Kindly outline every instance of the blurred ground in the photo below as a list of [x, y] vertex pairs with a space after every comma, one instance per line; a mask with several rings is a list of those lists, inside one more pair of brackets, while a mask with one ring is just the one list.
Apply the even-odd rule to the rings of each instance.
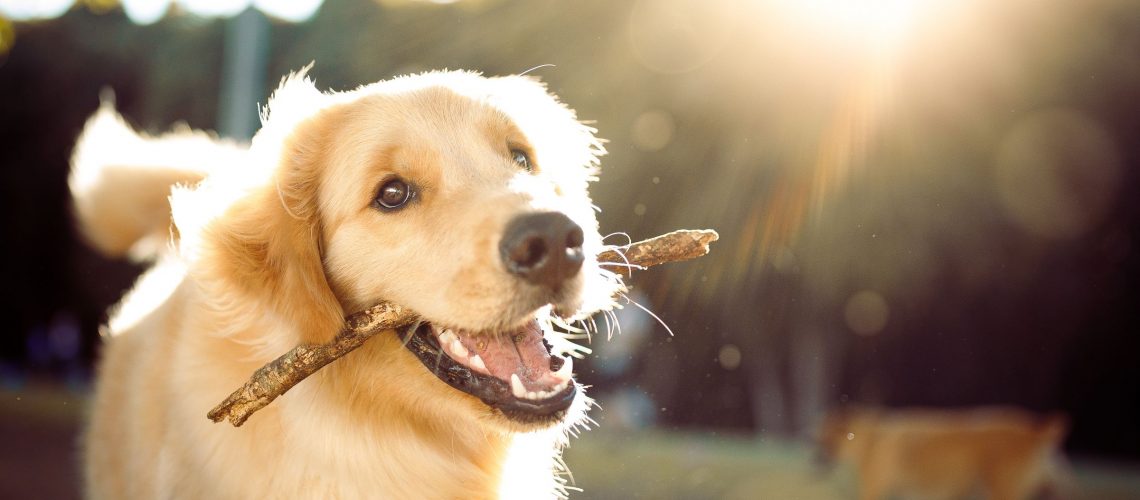
[[[579, 492], [572, 492], [573, 499], [651, 498], [658, 499], [784, 499], [825, 500], [854, 498], [855, 486], [852, 471], [841, 468], [828, 475], [812, 467], [811, 450], [803, 443], [756, 439], [751, 436], [711, 433], [655, 431], [618, 432], [596, 429], [573, 441], [565, 456]], [[76, 437], [85, 399], [81, 392], [46, 383], [31, 383], [19, 388], [0, 388], [0, 498], [78, 499], [79, 482]], [[1081, 491], [1071, 497], [1075, 500], [1120, 500], [1140, 498], [1140, 466], [1102, 463], [1076, 459], [1072, 465]]]
[[30, 383], [20, 387], [0, 387], [0, 499], [66, 499], [79, 498], [80, 477], [78, 471], [77, 434], [85, 401], [82, 393], [46, 383]]
[[[744, 436], [657, 431], [626, 433], [607, 432], [601, 429], [583, 434], [582, 439], [574, 440], [564, 456], [577, 484], [583, 491], [571, 496], [575, 499], [647, 498], [660, 499], [767, 499], [832, 500], [856, 498], [855, 476], [849, 468], [840, 467], [828, 473], [814, 467], [809, 447], [802, 443], [773, 441]], [[1075, 500], [1123, 500], [1140, 498], [1140, 467], [1074, 460], [1073, 466], [1078, 490], [1063, 498]]]

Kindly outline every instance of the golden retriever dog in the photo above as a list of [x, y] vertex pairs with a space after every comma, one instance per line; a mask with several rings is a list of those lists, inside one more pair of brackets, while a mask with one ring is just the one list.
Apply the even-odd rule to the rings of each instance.
[[[569, 432], [584, 422], [589, 401], [572, 377], [571, 350], [579, 348], [552, 328], [609, 308], [622, 288], [620, 277], [600, 267], [595, 256], [604, 248], [587, 190], [603, 149], [591, 130], [535, 80], [519, 76], [490, 78], [464, 72], [436, 72], [401, 77], [345, 92], [320, 92], [303, 72], [285, 78], [262, 113], [262, 127], [246, 148], [189, 129], [155, 137], [137, 134], [107, 104], [89, 121], [75, 148], [71, 186], [82, 231], [95, 246], [110, 254], [151, 255], [155, 263], [117, 307], [108, 323], [84, 448], [86, 495], [94, 499], [415, 498], [541, 498], [566, 495], [559, 454]], [[382, 300], [392, 301], [418, 312], [426, 321], [404, 331], [382, 332], [356, 351], [314, 374], [238, 428], [210, 422], [205, 414], [265, 363], [301, 343], [328, 342], [342, 327], [344, 317]]]
[[825, 460], [838, 459], [853, 463], [858, 475], [860, 500], [872, 500], [896, 497], [932, 499], [968, 498], [980, 492], [990, 500], [1016, 500], [1027, 499], [1061, 486], [1060, 448], [1068, 429], [1067, 418], [1059, 414], [1044, 416], [1016, 409], [995, 407], [963, 410], [893, 410], [869, 408], [849, 408], [829, 414], [820, 429], [819, 450]]

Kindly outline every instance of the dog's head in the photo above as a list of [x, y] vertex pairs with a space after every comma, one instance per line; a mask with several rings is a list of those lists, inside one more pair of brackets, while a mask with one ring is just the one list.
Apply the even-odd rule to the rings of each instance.
[[[610, 306], [622, 283], [616, 275], [599, 267], [595, 257], [603, 246], [587, 188], [602, 149], [593, 132], [534, 80], [521, 77], [487, 78], [464, 72], [442, 72], [403, 77], [335, 95], [318, 92], [302, 74], [287, 78], [271, 100], [250, 154], [266, 182], [248, 182], [226, 210], [203, 224], [201, 252], [212, 252], [212, 279], [230, 283], [297, 328], [300, 342], [326, 342], [341, 328], [344, 316], [386, 299], [418, 312], [425, 321], [399, 335], [382, 335], [370, 341], [379, 375], [439, 396], [462, 399], [469, 410], [516, 429], [547, 426], [561, 421], [580, 391], [571, 377], [572, 362], [551, 349], [550, 318], [577, 318]], [[207, 190], [244, 183], [221, 177], [206, 181]], [[422, 399], [406, 390], [388, 397]]]

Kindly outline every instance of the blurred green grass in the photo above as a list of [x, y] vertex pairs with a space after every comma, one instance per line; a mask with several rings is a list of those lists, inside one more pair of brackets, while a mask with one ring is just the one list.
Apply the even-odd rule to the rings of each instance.
[[629, 498], [721, 499], [754, 499], [758, 498], [820, 500], [853, 497], [853, 482], [841, 469], [833, 477], [813, 467], [809, 448], [796, 443], [755, 439], [751, 436], [710, 433], [647, 431], [623, 433], [607, 432], [601, 429], [585, 433], [572, 442], [564, 457], [573, 475], [575, 485], [583, 490], [571, 497], [585, 499]]
[[[852, 467], [840, 466], [828, 471], [814, 467], [811, 448], [804, 442], [759, 439], [750, 435], [665, 431], [607, 432], [604, 428], [588, 432], [572, 441], [564, 456], [573, 476], [573, 485], [583, 491], [571, 493], [573, 499], [719, 499], [836, 500], [857, 498], [856, 479]], [[1087, 459], [1073, 459], [1072, 465], [1075, 486], [1060, 495], [1064, 500], [1140, 500], [1140, 466], [1116, 464]]]

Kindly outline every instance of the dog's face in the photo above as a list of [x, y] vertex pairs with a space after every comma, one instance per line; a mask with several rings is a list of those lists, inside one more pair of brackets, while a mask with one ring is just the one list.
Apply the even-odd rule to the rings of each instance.
[[[416, 311], [425, 321], [404, 332], [371, 341], [391, 359], [374, 362], [379, 379], [406, 380], [440, 400], [457, 400], [460, 408], [485, 421], [488, 415], [513, 430], [547, 426], [560, 422], [576, 400], [581, 404], [569, 359], [551, 352], [549, 317], [571, 318], [610, 306], [621, 285], [620, 278], [598, 267], [595, 257], [603, 246], [586, 188], [601, 149], [591, 130], [535, 82], [521, 77], [486, 78], [466, 73], [430, 73], [381, 83], [343, 94], [320, 94], [305, 80], [293, 78], [271, 100], [265, 127], [253, 141], [253, 156], [278, 163], [273, 193], [264, 193], [259, 202], [283, 213], [228, 233], [270, 232], [269, 227], [280, 224], [268, 244], [226, 243], [223, 248], [239, 248], [254, 265], [277, 270], [268, 277], [245, 278], [252, 293], [269, 293], [268, 299], [284, 315], [301, 324], [327, 323], [386, 299]], [[287, 120], [290, 110], [281, 104], [301, 101], [318, 102], [319, 112], [298, 111], [299, 119]], [[318, 321], [297, 311], [306, 308], [329, 311]], [[424, 365], [409, 378], [407, 361], [415, 356]], [[423, 394], [408, 396], [421, 402]]]
[[[537, 128], [528, 134], [509, 113], [495, 104], [495, 98], [508, 99], [512, 96], [463, 95], [448, 87], [431, 86], [402, 92], [369, 94], [333, 112], [336, 124], [328, 137], [331, 153], [322, 174], [320, 197], [325, 265], [335, 291], [349, 309], [362, 309], [383, 298], [411, 308], [439, 327], [489, 334], [515, 329], [533, 318], [536, 310], [549, 304], [565, 314], [576, 313], [584, 302], [584, 288], [594, 262], [584, 262], [600, 248], [596, 221], [584, 188], [587, 165], [567, 165], [538, 148], [529, 137], [550, 132]], [[477, 79], [486, 93], [513, 88], [497, 80]], [[552, 269], [519, 273], [529, 256]], [[530, 217], [531, 241], [506, 241], [513, 237], [528, 239], [507, 229], [525, 232]]]
[[[548, 306], [559, 315], [576, 315], [587, 301], [587, 293], [611, 294], [593, 258], [602, 246], [585, 186], [593, 142], [590, 133], [536, 84], [524, 79], [485, 79], [453, 74], [450, 81], [391, 91], [378, 89], [330, 112], [336, 123], [328, 137], [330, 152], [321, 176], [320, 209], [326, 273], [343, 304], [352, 311], [388, 299], [417, 311], [425, 320], [408, 345], [451, 386], [480, 398], [516, 421], [554, 422], [572, 402], [577, 390], [570, 377], [571, 362], [550, 354], [535, 314]], [[579, 150], [575, 158], [562, 158], [568, 142]]]

